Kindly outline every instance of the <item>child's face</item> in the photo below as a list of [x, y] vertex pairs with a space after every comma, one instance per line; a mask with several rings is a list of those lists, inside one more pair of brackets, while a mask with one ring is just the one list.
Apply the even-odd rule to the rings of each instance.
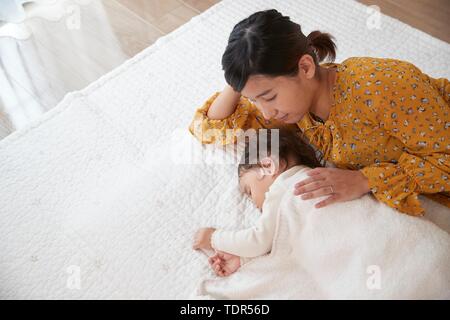
[[240, 188], [241, 192], [247, 195], [254, 202], [258, 209], [261, 209], [265, 198], [265, 194], [269, 189], [274, 180], [270, 176], [261, 174], [259, 168], [255, 168], [247, 171], [243, 173], [240, 179]]
[[269, 189], [272, 184], [280, 173], [286, 169], [286, 165], [282, 161], [281, 166], [276, 166], [271, 158], [267, 158], [266, 162], [260, 167], [253, 168], [243, 172], [239, 180], [240, 189], [242, 193], [248, 195], [257, 207], [257, 208], [261, 210], [265, 199], [265, 194]]

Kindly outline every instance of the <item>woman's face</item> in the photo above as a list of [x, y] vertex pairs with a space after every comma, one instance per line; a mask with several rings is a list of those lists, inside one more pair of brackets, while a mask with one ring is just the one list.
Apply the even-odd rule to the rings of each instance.
[[314, 77], [316, 69], [313, 58], [309, 55], [303, 55], [299, 61], [299, 71], [297, 75], [292, 77], [285, 76], [271, 77], [260, 75], [255, 75], [250, 77], [242, 91], [241, 94], [253, 102], [267, 120], [272, 119], [276, 119], [288, 123], [295, 123], [301, 120], [304, 115], [310, 110], [318, 84]]

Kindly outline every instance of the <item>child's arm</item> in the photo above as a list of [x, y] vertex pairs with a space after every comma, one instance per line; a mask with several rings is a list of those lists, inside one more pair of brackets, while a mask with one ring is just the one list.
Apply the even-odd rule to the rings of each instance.
[[198, 230], [195, 236], [193, 249], [214, 249], [217, 251], [221, 251], [242, 257], [254, 257], [266, 254], [271, 250], [275, 230], [276, 220], [276, 211], [269, 211], [264, 212], [254, 227], [237, 231], [232, 231], [210, 228], [202, 228]]

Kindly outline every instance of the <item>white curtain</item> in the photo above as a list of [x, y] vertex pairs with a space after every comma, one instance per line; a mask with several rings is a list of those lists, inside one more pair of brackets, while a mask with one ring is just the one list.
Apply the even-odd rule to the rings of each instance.
[[27, 0], [2, 0], [0, 3], [0, 21], [7, 22], [19, 23], [26, 19], [26, 15], [23, 6], [23, 4], [31, 1]]
[[[42, 67], [31, 42], [17, 43], [11, 38], [2, 39], [0, 47], [0, 95], [1, 103], [3, 108], [2, 113], [8, 115], [10, 124], [16, 129], [20, 129], [26, 126], [29, 122], [38, 118], [47, 109], [35, 98], [34, 93], [38, 90], [37, 85], [42, 86], [48, 86], [48, 83], [42, 83], [42, 81], [34, 84], [33, 73], [42, 73]], [[23, 50], [26, 49], [26, 55], [27, 59], [23, 61]], [[43, 88], [39, 88], [45, 92]]]
[[[25, 127], [32, 121], [39, 118], [46, 111], [54, 107], [67, 92], [81, 88], [127, 58], [123, 52], [108, 21], [108, 17], [102, 3], [95, 1], [89, 9], [91, 17], [91, 27], [99, 38], [108, 39], [108, 47], [112, 50], [102, 58], [103, 65], [93, 69], [91, 64], [79, 64], [80, 60], [73, 60], [81, 77], [74, 75], [74, 79], [68, 78], [65, 63], [72, 61], [72, 54], [67, 50], [53, 50], [53, 46], [61, 45], [52, 34], [53, 23], [40, 23], [40, 19], [27, 20], [22, 23], [8, 23], [12, 25], [30, 25], [40, 31], [38, 37], [31, 36], [25, 40], [17, 40], [10, 36], [2, 37], [2, 30], [0, 26], [0, 140], [11, 132]], [[85, 41], [91, 30], [81, 28], [77, 30], [67, 30], [64, 34], [68, 39], [64, 42], [68, 45], [73, 44], [74, 48], [89, 56], [96, 54], [101, 47], [89, 45]], [[54, 7], [72, 3], [86, 4], [91, 1], [71, 0], [58, 0]], [[60, 9], [54, 10], [53, 17], [68, 13], [64, 6]], [[42, 9], [48, 9], [52, 6], [42, 5]], [[58, 26], [65, 27], [64, 20]], [[1, 5], [6, 0], [0, 0]]]

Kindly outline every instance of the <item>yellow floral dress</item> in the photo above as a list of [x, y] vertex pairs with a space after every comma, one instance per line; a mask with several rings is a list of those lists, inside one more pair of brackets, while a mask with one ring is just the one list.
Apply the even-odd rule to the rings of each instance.
[[189, 131], [203, 143], [217, 143], [225, 144], [235, 142], [236, 138], [233, 133], [238, 129], [287, 127], [300, 129], [314, 146], [321, 150], [325, 159], [334, 163], [338, 168], [359, 170], [368, 178], [371, 191], [378, 200], [404, 213], [421, 216], [424, 212], [417, 195], [422, 194], [450, 208], [450, 83], [446, 78], [434, 79], [423, 73], [413, 64], [401, 60], [364, 57], [348, 58], [341, 63], [326, 63], [322, 67], [336, 67], [336, 82], [333, 90], [334, 100], [327, 121], [322, 121], [312, 113], [307, 113], [297, 124], [289, 125], [273, 120], [267, 121], [251, 102], [242, 97], [234, 113], [224, 120], [212, 120], [207, 118], [207, 111], [219, 93], [215, 94], [196, 112]]

